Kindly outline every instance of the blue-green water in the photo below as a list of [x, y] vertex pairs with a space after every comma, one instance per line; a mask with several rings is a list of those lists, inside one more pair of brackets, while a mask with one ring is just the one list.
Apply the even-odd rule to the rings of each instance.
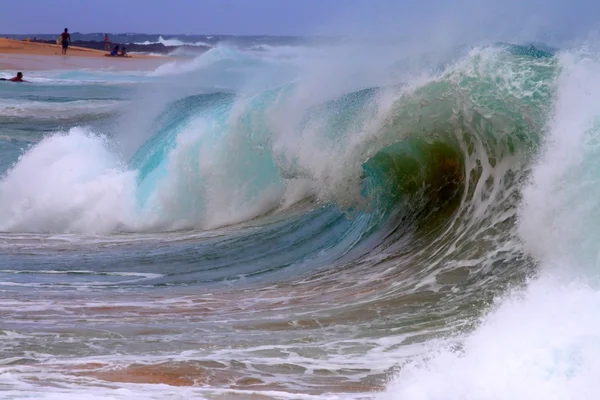
[[[594, 199], [575, 207], [582, 185], [593, 181], [594, 157], [596, 106], [583, 100], [580, 78], [586, 81], [587, 96], [596, 96], [596, 62], [572, 52], [558, 53], [504, 44], [464, 51], [425, 70], [410, 70], [402, 55], [386, 58], [377, 68], [367, 60], [340, 69], [335, 52], [326, 56], [317, 48], [297, 47], [298, 57], [280, 57], [276, 49], [260, 54], [220, 46], [195, 59], [172, 62], [147, 71], [77, 70], [26, 72], [30, 84], [2, 83], [0, 93], [0, 397], [15, 398], [249, 398], [255, 394], [270, 398], [483, 398], [489, 388], [496, 398], [536, 398], [530, 393], [562, 393], [585, 399], [597, 392], [587, 374], [595, 369], [596, 318], [598, 297], [588, 272], [580, 274], [577, 288], [553, 280], [558, 271], [581, 271], [594, 259], [594, 241], [584, 217], [596, 215]], [[493, 299], [516, 286], [522, 298]]]

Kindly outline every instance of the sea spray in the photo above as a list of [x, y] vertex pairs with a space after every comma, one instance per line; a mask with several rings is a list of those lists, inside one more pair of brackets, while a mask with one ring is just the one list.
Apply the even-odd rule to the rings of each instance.
[[597, 149], [599, 107], [594, 99], [600, 92], [600, 67], [596, 60], [578, 52], [564, 52], [560, 57], [561, 73], [557, 78], [552, 118], [548, 119], [548, 130], [541, 153], [523, 190], [519, 213], [518, 231], [523, 242], [525, 251], [539, 262], [539, 276], [529, 279], [525, 288], [517, 289], [497, 298], [495, 304], [458, 348], [442, 346], [420, 362], [404, 365], [381, 399], [529, 399], [533, 398], [560, 399], [572, 398], [593, 399], [600, 395], [600, 390], [595, 377], [600, 369], [600, 330], [598, 309], [600, 297], [597, 287], [597, 229], [593, 221], [597, 220], [598, 196], [593, 196], [599, 156]]
[[111, 152], [105, 138], [93, 134], [81, 128], [74, 128], [67, 132], [57, 133], [32, 146], [6, 174], [0, 182], [0, 201], [2, 205], [0, 212], [0, 231], [33, 232], [41, 233], [50, 232], [75, 232], [106, 233], [116, 231], [125, 226], [131, 226], [135, 220], [135, 173], [127, 171], [122, 164]]

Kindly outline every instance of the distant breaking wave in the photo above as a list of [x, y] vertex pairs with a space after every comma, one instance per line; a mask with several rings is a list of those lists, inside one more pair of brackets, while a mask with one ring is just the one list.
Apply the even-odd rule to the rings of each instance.
[[163, 36], [159, 36], [158, 40], [154, 42], [150, 41], [139, 42], [134, 44], [142, 45], [161, 44], [165, 46], [173, 47], [184, 46], [194, 46], [210, 47], [214, 46], [205, 42], [200, 41], [194, 42], [185, 42], [180, 40], [176, 38], [168, 39], [164, 39]]

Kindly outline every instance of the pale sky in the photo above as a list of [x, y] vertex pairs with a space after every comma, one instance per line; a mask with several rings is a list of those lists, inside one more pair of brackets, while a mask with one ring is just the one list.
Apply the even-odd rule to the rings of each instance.
[[441, 27], [452, 30], [495, 31], [505, 33], [522, 31], [572, 36], [600, 28], [600, 2], [596, 0], [360, 0], [106, 0], [2, 0], [0, 4], [0, 33], [11, 34], [59, 33], [67, 26], [71, 32], [150, 33], [183, 34], [239, 34], [291, 35], [371, 33], [383, 35], [387, 34], [424, 32]]

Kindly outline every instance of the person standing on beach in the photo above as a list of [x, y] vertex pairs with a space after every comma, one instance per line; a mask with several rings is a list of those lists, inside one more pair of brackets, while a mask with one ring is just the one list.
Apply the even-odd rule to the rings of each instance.
[[67, 51], [69, 44], [71, 41], [70, 35], [67, 28], [65, 28], [63, 33], [61, 34], [62, 54], [65, 55], [67, 54]]
[[106, 32], [104, 39], [104, 48], [106, 52], [110, 51], [110, 44], [108, 35]]

